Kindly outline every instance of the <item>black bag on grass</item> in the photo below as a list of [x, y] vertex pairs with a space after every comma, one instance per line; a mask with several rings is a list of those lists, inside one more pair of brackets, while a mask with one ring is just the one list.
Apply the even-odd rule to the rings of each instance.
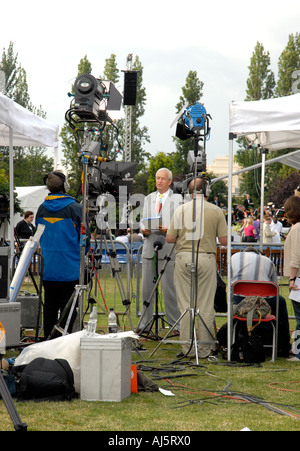
[[29, 364], [14, 368], [16, 372], [21, 371], [18, 386], [18, 400], [58, 401], [70, 400], [74, 398], [78, 397], [74, 387], [74, 377], [73, 372], [68, 362], [63, 359], [56, 359], [54, 360], [42, 358], [36, 358]]
[[262, 337], [259, 335], [244, 336], [240, 335], [236, 342], [232, 345], [232, 349], [231, 358], [233, 361], [245, 363], [261, 363], [265, 361], [265, 351], [263, 343]]

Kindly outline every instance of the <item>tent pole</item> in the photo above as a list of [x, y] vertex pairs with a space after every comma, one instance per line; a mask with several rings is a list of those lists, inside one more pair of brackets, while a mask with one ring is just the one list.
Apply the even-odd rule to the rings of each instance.
[[261, 174], [261, 191], [260, 212], [260, 252], [264, 251], [263, 250], [263, 229], [264, 209], [264, 193], [265, 173], [265, 165], [266, 155], [269, 151], [266, 149], [262, 149], [262, 153]]
[[228, 335], [227, 339], [228, 343], [227, 347], [228, 351], [228, 361], [231, 361], [231, 351], [232, 341], [233, 321], [232, 306], [231, 285], [231, 273], [230, 269], [231, 257], [231, 239], [232, 217], [232, 177], [233, 155], [233, 139], [237, 137], [234, 133], [229, 133], [229, 152], [228, 185], [228, 213], [227, 217], [228, 233], [227, 256], [227, 280], [228, 314], [228, 329], [227, 333]]
[[54, 147], [54, 170], [57, 170], [58, 160], [58, 148], [56, 147]]
[[13, 155], [14, 151], [13, 146], [13, 131], [11, 127], [9, 127], [9, 192], [10, 214], [9, 234], [10, 244], [10, 270], [12, 275], [12, 265], [14, 254], [14, 174]]

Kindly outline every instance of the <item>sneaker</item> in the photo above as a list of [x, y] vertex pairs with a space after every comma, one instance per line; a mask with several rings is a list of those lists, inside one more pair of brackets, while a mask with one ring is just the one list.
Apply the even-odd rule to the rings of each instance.
[[295, 357], [292, 357], [288, 359], [287, 360], [287, 361], [294, 362], [300, 362], [300, 358], [298, 358], [294, 356]]

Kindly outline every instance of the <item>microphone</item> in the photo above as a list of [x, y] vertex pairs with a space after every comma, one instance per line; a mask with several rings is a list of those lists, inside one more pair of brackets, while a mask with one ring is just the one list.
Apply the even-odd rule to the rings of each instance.
[[166, 241], [167, 240], [163, 237], [158, 237], [154, 243], [153, 244], [154, 250], [157, 251], [163, 248], [164, 245]]

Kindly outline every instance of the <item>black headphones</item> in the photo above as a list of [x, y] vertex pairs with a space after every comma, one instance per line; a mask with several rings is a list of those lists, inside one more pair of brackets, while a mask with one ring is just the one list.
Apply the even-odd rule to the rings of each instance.
[[57, 171], [53, 171], [43, 177], [43, 180], [45, 185], [47, 184], [47, 180], [50, 174], [52, 174], [56, 176], [60, 177], [63, 183], [63, 186], [64, 192], [68, 192], [68, 191], [70, 188], [70, 186], [67, 180], [65, 175], [61, 172]]

